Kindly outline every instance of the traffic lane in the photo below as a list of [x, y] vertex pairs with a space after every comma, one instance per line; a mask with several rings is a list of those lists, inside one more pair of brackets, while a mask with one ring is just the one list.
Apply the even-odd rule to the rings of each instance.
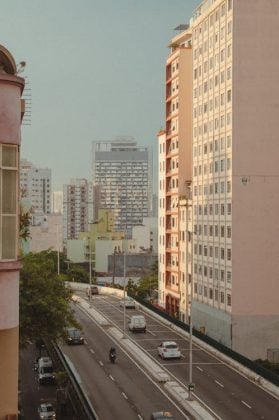
[[99, 360], [93, 359], [87, 349], [84, 345], [82, 346], [76, 346], [73, 348], [67, 348], [63, 347], [63, 350], [70, 359], [78, 373], [82, 381], [86, 393], [99, 418], [102, 419], [120, 419], [125, 418], [136, 419], [137, 415], [126, 401], [118, 388], [114, 384], [101, 365]]
[[26, 419], [36, 419], [38, 416], [38, 408], [41, 403], [46, 402], [51, 402], [55, 407], [56, 401], [56, 386], [52, 385], [39, 385], [38, 378], [38, 373], [34, 369], [34, 363], [37, 357], [39, 357], [39, 351], [35, 347], [35, 345], [30, 345], [27, 347], [20, 350], [19, 363], [20, 391], [20, 396], [22, 408]]
[[[193, 382], [197, 384], [195, 394], [199, 397], [216, 412], [222, 417], [227, 419], [244, 418], [262, 418], [271, 419], [276, 418], [276, 409], [279, 401], [237, 373], [213, 356], [212, 356], [197, 347], [193, 349]], [[189, 383], [189, 346], [185, 348], [183, 342], [187, 345], [187, 341], [179, 338], [172, 337], [179, 345], [182, 352], [182, 358], [179, 360], [172, 359], [168, 360], [162, 360], [157, 354], [157, 346], [161, 339], [157, 339], [153, 338], [143, 338], [136, 341], [165, 368], [185, 385]]]
[[[194, 345], [192, 354], [193, 366], [193, 382], [196, 382], [197, 386], [195, 392], [205, 403], [226, 418], [234, 419], [236, 414], [250, 418], [262, 418], [273, 419], [278, 408], [278, 400], [233, 370], [218, 359], [197, 346]], [[157, 347], [162, 340], [162, 338], [136, 336], [137, 343], [142, 347], [174, 376], [187, 385], [189, 376], [189, 347], [188, 340], [183, 339], [174, 332], [167, 336], [164, 331], [164, 339], [176, 341], [180, 348], [182, 353], [182, 357], [180, 361], [171, 359], [162, 361], [157, 354]], [[186, 374], [184, 374], [183, 365], [186, 365]], [[214, 395], [216, 390], [218, 395]], [[203, 376], [199, 374], [203, 372]]]
[[[88, 317], [88, 315], [79, 310], [76, 310], [76, 317], [83, 326], [86, 343], [84, 347], [89, 355], [89, 360], [93, 359], [101, 371], [119, 391], [119, 396], [122, 396], [130, 406], [136, 415], [140, 414], [144, 418], [149, 418], [151, 413], [155, 411], [168, 410], [172, 412], [177, 419], [181, 419], [185, 418], [176, 406], [176, 403], [162, 393], [161, 385], [156, 384], [151, 378], [148, 378], [141, 368], [135, 365], [135, 361], [124, 353], [118, 345], [115, 345], [111, 338], [107, 336], [103, 330]], [[113, 365], [108, 360], [108, 352], [112, 344], [117, 348], [117, 362]], [[71, 356], [71, 360], [75, 358], [75, 347], [70, 346]], [[79, 373], [81, 375], [80, 365], [84, 359], [76, 361]], [[111, 412], [112, 418], [116, 418], [114, 411]], [[121, 417], [122, 418], [134, 418], [127, 415]], [[99, 395], [100, 399], [104, 399], [105, 395]], [[94, 369], [90, 370], [90, 372], [94, 372]], [[93, 379], [95, 383], [95, 373]], [[107, 392], [107, 386], [104, 391]]]
[[[213, 385], [222, 389], [226, 386], [230, 395], [233, 397], [235, 407], [235, 398], [239, 393], [239, 389], [242, 388], [236, 405], [240, 405], [241, 409], [245, 411], [245, 416], [249, 415], [245, 409], [253, 410], [257, 413], [260, 413], [260, 417], [273, 418], [269, 416], [274, 416], [274, 407], [278, 404], [277, 400], [243, 377], [230, 368], [226, 366], [226, 375], [223, 374], [224, 368], [224, 364], [213, 356], [197, 346], [193, 345], [193, 363], [200, 363], [202, 367], [198, 365], [199, 369], [208, 372], [205, 374], [213, 379]], [[159, 341], [167, 340], [171, 339], [175, 341], [180, 341], [187, 346], [189, 340], [181, 338], [180, 334], [172, 330], [160, 322], [147, 315], [146, 314], [148, 332], [155, 337], [160, 334]], [[146, 348], [146, 344], [150, 345], [150, 340], [135, 334], [134, 339], [153, 356], [156, 351], [157, 346], [150, 349]], [[110, 302], [108, 306], [102, 307], [110, 318], [114, 312], [111, 307], [115, 305]], [[208, 392], [202, 393], [202, 387], [198, 386], [196, 393], [208, 402]], [[183, 348], [184, 344], [179, 344], [182, 348], [182, 355], [187, 358], [187, 348]], [[227, 395], [221, 401], [229, 401]], [[247, 390], [244, 390], [246, 381]], [[212, 383], [207, 385], [212, 386]], [[254, 396], [254, 393], [259, 394]]]

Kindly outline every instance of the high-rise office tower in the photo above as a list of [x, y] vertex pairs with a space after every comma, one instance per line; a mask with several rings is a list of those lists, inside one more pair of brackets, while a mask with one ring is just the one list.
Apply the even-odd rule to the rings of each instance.
[[72, 179], [69, 184], [63, 186], [63, 239], [78, 239], [80, 232], [86, 232], [88, 229], [88, 223], [93, 223], [93, 193], [92, 184], [85, 179]]
[[193, 67], [193, 138], [192, 189], [193, 223], [192, 266], [193, 299], [191, 307], [193, 326], [229, 347], [253, 359], [267, 357], [267, 349], [279, 347], [278, 325], [279, 319], [278, 290], [278, 271], [279, 227], [277, 219], [279, 204], [278, 180], [279, 176], [278, 108], [279, 86], [278, 82], [279, 66], [279, 55], [275, 53], [279, 46], [279, 3], [272, 0], [205, 0], [195, 11], [190, 23], [192, 33]]
[[144, 217], [150, 216], [152, 195], [152, 155], [150, 149], [147, 147], [138, 146], [132, 137], [120, 137], [112, 141], [107, 141], [93, 142], [93, 154], [92, 158], [93, 180], [95, 191], [94, 197], [95, 203], [95, 212], [99, 209], [104, 208], [112, 210], [114, 214], [115, 224], [115, 229], [126, 233], [127, 237], [131, 236], [132, 231], [132, 227], [142, 223]]
[[38, 168], [30, 162], [25, 159], [21, 159], [20, 164], [20, 187], [22, 196], [28, 198], [33, 211], [40, 211], [44, 213], [51, 213], [51, 170], [47, 168]]

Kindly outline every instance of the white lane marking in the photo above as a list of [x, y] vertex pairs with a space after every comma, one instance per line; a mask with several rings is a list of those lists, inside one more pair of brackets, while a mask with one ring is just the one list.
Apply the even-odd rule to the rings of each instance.
[[84, 344], [87, 345], [88, 344], [86, 340], [84, 340]]
[[103, 368], [104, 365], [102, 361], [99, 361], [99, 363]]
[[123, 392], [122, 393], [123, 397], [127, 400], [128, 399], [127, 395]]
[[114, 377], [110, 374], [109, 376], [112, 381], [115, 381]]
[[156, 336], [156, 334], [149, 330], [147, 330], [147, 332], [154, 336], [155, 338]]
[[141, 420], [143, 420], [143, 417], [139, 414], [138, 413], [138, 418]]
[[196, 368], [202, 372], [204, 371], [202, 370], [204, 369], [200, 368], [200, 366], [196, 366]]
[[224, 385], [218, 381], [216, 380], [214, 380], [215, 383], [221, 387], [224, 388]]
[[250, 405], [245, 402], [246, 401], [241, 400], [241, 401], [244, 405], [250, 409], [252, 408]]
[[[149, 380], [165, 397], [182, 415], [182, 416], [188, 420], [190, 420], [190, 419], [174, 400], [166, 393], [148, 373], [142, 368], [140, 364], [136, 362], [134, 357], [129, 354], [125, 349], [124, 347], [120, 346], [122, 351], [137, 367], [141, 372], [142, 374], [146, 376]], [[90, 319], [94, 322], [94, 323], [108, 338], [113, 340], [115, 344], [119, 343], [109, 335], [107, 331], [104, 330], [90, 314], [84, 308], [80, 307], [79, 306], [79, 310]], [[223, 420], [221, 418], [217, 416], [218, 415], [212, 411], [204, 402], [203, 404], [209, 411], [215, 415], [216, 419], [221, 420]], [[202, 402], [196, 395], [195, 394], [195, 398]], [[185, 386], [180, 380], [179, 382], [184, 386]]]
[[95, 354], [95, 351], [91, 348], [90, 347], [90, 352], [93, 354]]

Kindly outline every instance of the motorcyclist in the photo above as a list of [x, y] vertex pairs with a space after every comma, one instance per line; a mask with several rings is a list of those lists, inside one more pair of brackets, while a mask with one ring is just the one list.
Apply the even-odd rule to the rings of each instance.
[[116, 349], [113, 347], [111, 347], [109, 351], [109, 359], [111, 360], [116, 358]]

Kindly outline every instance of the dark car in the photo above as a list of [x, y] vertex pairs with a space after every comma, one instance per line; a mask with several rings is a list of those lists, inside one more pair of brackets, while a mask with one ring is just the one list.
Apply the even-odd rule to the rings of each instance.
[[69, 345], [72, 344], [84, 344], [84, 338], [81, 331], [79, 329], [72, 327], [74, 328], [68, 328], [67, 331], [67, 336], [66, 340]]
[[149, 418], [152, 420], [175, 420], [173, 416], [170, 412], [164, 411], [159, 411], [161, 412], [156, 412], [152, 413], [151, 417]]
[[97, 295], [99, 294], [99, 290], [97, 286], [95, 286], [91, 285], [93, 286], [89, 287], [91, 286], [87, 287], [86, 292], [87, 296], [90, 296], [90, 289], [91, 287], [91, 295]]

